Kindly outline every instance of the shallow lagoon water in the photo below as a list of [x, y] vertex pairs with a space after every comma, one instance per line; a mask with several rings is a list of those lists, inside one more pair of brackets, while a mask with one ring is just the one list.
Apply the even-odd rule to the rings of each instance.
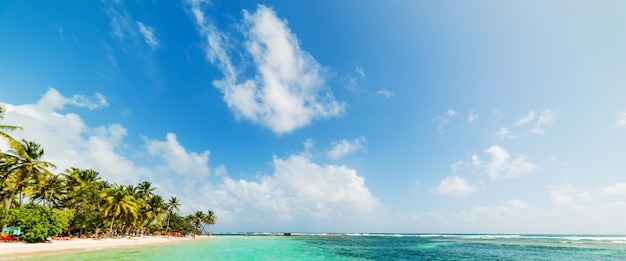
[[83, 251], [34, 257], [25, 260], [140, 260], [356, 260], [626, 260], [626, 237], [618, 236], [529, 235], [434, 235], [388, 234], [314, 235], [303, 234], [296, 236], [222, 236], [212, 239], [151, 246], [99, 250], [95, 249]]

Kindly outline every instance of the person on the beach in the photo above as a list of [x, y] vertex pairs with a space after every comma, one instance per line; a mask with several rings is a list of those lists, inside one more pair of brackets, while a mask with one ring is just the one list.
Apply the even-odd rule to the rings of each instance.
[[99, 232], [97, 228], [95, 231], [95, 234], [94, 239], [99, 240]]

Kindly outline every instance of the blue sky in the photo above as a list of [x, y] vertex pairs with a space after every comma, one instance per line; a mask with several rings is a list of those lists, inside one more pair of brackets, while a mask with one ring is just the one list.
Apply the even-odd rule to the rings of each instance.
[[23, 126], [13, 136], [37, 141], [45, 147], [46, 159], [58, 165], [57, 173], [69, 167], [94, 168], [108, 181], [133, 184], [146, 179], [153, 182], [161, 195], [182, 198], [184, 214], [199, 209], [215, 209], [219, 219], [214, 231], [529, 233], [626, 233], [626, 160], [626, 12], [624, 1], [423, 1], [196, 1], [65, 1], [57, 2], [5, 1], [0, 4], [0, 102], [8, 109], [3, 123]]

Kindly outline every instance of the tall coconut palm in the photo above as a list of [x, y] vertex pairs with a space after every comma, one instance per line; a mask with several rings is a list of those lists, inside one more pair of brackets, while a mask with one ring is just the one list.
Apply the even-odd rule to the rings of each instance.
[[8, 174], [6, 178], [10, 178], [12, 188], [11, 192], [5, 202], [5, 209], [9, 209], [13, 198], [18, 192], [21, 193], [27, 183], [34, 180], [39, 181], [43, 181], [44, 179], [53, 175], [47, 168], [55, 168], [55, 165], [49, 162], [43, 161], [41, 159], [44, 154], [44, 151], [39, 144], [31, 141], [22, 140], [19, 146], [13, 147], [9, 150], [9, 153], [4, 154], [5, 161], [1, 162], [6, 165], [6, 168]]
[[41, 182], [37, 183], [32, 196], [32, 200], [42, 202], [45, 206], [49, 207], [58, 206], [60, 202], [64, 197], [64, 191], [63, 187], [65, 186], [63, 178], [57, 175], [52, 175], [46, 179]]
[[177, 197], [172, 196], [168, 201], [167, 204], [167, 210], [168, 214], [167, 219], [167, 227], [166, 231], [170, 232], [169, 231], [170, 219], [171, 216], [174, 212], [174, 210], [179, 211], [181, 206], [181, 204]]
[[104, 200], [104, 214], [111, 218], [110, 230], [113, 231], [113, 228], [115, 220], [120, 217], [132, 218], [137, 219], [139, 212], [139, 207], [135, 199], [134, 194], [130, 193], [132, 190], [132, 186], [124, 186], [114, 185], [108, 189], [107, 194]]
[[158, 195], [153, 195], [155, 196], [150, 197], [146, 205], [146, 214], [145, 212], [146, 217], [145, 226], [149, 226], [154, 223], [158, 220], [162, 220], [166, 212], [166, 204], [162, 197]]
[[103, 188], [109, 187], [108, 183], [101, 180], [99, 173], [91, 169], [85, 169], [71, 168], [62, 173], [61, 175], [64, 181], [66, 195], [62, 204], [65, 208], [72, 209], [77, 209], [78, 211], [91, 210], [95, 210], [103, 197], [102, 192], [107, 190]]
[[146, 200], [155, 195], [153, 191], [157, 189], [156, 188], [152, 186], [152, 183], [148, 181], [143, 181], [139, 183], [136, 188], [137, 190], [137, 194], [139, 197], [140, 198]]
[[216, 216], [214, 211], [210, 210], [209, 209], [205, 215], [204, 213], [203, 224], [203, 232], [206, 233], [205, 225], [208, 227], [215, 224], [217, 219], [217, 216]]
[[204, 231], [203, 224], [204, 219], [205, 221], [205, 216], [203, 212], [201, 211], [197, 211], [190, 215], [191, 221], [191, 223], [197, 232], [202, 232]]

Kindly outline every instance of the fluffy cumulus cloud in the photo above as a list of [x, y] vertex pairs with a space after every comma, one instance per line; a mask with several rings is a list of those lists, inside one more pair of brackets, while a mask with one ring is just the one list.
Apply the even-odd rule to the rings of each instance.
[[484, 183], [480, 183], [472, 185], [467, 179], [459, 176], [462, 172], [466, 175], [476, 175], [475, 178], [480, 179], [486, 175], [492, 182], [504, 178], [513, 178], [525, 175], [533, 171], [538, 168], [527, 156], [520, 154], [512, 155], [502, 147], [498, 146], [493, 146], [484, 151], [489, 155], [487, 159], [481, 160], [477, 154], [472, 155], [470, 159], [466, 161], [462, 160], [457, 161], [449, 165], [452, 171], [453, 175], [447, 177], [439, 183], [436, 189], [437, 194], [459, 197], [469, 196], [476, 192], [476, 190], [482, 187]]
[[[243, 118], [267, 127], [277, 134], [287, 133], [309, 124], [316, 119], [338, 116], [345, 111], [345, 103], [337, 101], [326, 84], [326, 80], [321, 66], [312, 55], [300, 48], [299, 41], [289, 28], [286, 21], [279, 18], [272, 9], [260, 4], [255, 12], [243, 11], [244, 19], [239, 27], [244, 37], [242, 49], [247, 53], [236, 56], [242, 59], [241, 68], [237, 68], [229, 54], [239, 47], [234, 45], [227, 35], [219, 30], [203, 12], [206, 1], [187, 1], [200, 33], [206, 40], [206, 51], [208, 60], [217, 65], [224, 75], [223, 79], [214, 82], [214, 85], [222, 91], [224, 100], [238, 118]], [[244, 75], [242, 71], [253, 71], [252, 75]], [[253, 68], [246, 68], [249, 64]]]
[[442, 180], [436, 189], [437, 193], [444, 195], [447, 195], [457, 197], [463, 197], [468, 196], [472, 194], [477, 190], [477, 186], [469, 184], [467, 180], [461, 177], [455, 176], [450, 176]]
[[275, 157], [273, 163], [275, 172], [270, 176], [263, 176], [256, 181], [237, 180], [226, 178], [224, 184], [227, 191], [239, 200], [250, 203], [258, 208], [275, 214], [281, 219], [290, 220], [297, 216], [303, 215], [321, 218], [351, 216], [355, 213], [372, 213], [381, 207], [379, 200], [373, 196], [365, 185], [362, 177], [358, 176], [355, 170], [339, 165], [333, 165], [321, 166], [311, 162], [309, 154], [296, 154], [284, 159]]
[[486, 150], [491, 159], [487, 162], [482, 164], [485, 169], [488, 176], [493, 180], [500, 178], [511, 178], [527, 174], [538, 168], [533, 162], [529, 161], [527, 156], [520, 154], [513, 156], [503, 148], [498, 146], [492, 146]]
[[192, 174], [196, 176], [208, 176], [210, 171], [208, 163], [210, 151], [205, 151], [199, 154], [194, 152], [188, 152], [177, 140], [176, 135], [172, 133], [167, 133], [165, 141], [153, 140], [146, 139], [146, 145], [147, 151], [150, 155], [157, 156], [164, 159], [165, 166], [163, 166], [166, 170], [183, 175], [188, 174]]
[[122, 140], [128, 133], [123, 126], [114, 123], [108, 126], [88, 127], [78, 114], [70, 112], [63, 113], [73, 107], [82, 107], [90, 109], [102, 108], [107, 105], [106, 98], [99, 93], [92, 97], [77, 95], [71, 97], [65, 97], [54, 88], [50, 88], [37, 103], [19, 105], [3, 104], [6, 108], [5, 121], [11, 124], [23, 127], [23, 131], [15, 131], [10, 133], [14, 138], [31, 140], [41, 144], [46, 152], [45, 159], [52, 162], [58, 167], [56, 172], [60, 172], [70, 167], [89, 168], [97, 169], [104, 177], [114, 182], [136, 182], [140, 176], [146, 174], [146, 170], [138, 167], [123, 154], [117, 152], [123, 145]]
[[332, 148], [328, 151], [327, 156], [332, 159], [338, 159], [342, 158], [351, 153], [363, 150], [365, 150], [365, 145], [366, 141], [364, 136], [359, 138], [355, 139], [351, 142], [347, 140], [343, 139], [344, 140], [332, 142]]

